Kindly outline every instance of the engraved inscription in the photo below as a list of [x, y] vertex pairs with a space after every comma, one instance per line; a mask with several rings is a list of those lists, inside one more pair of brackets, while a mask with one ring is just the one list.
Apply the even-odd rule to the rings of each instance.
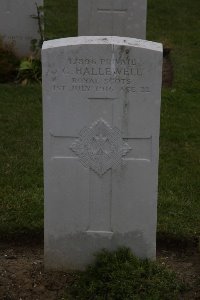
[[79, 158], [81, 163], [85, 166], [90, 168], [94, 171], [101, 176], [107, 171], [111, 168], [120, 164], [122, 157], [126, 155], [131, 149], [129, 145], [123, 141], [120, 130], [117, 128], [112, 128], [102, 118], [94, 123], [89, 127], [85, 127], [80, 133], [80, 138], [72, 144], [71, 148], [76, 154]]
[[142, 63], [125, 51], [125, 55], [119, 55], [111, 58], [77, 57], [66, 57], [64, 65], [59, 68], [49, 65], [49, 69], [46, 70], [46, 77], [50, 78], [52, 82], [52, 90], [56, 92], [63, 91], [72, 91], [80, 93], [97, 92], [108, 92], [131, 93], [147, 93], [151, 92], [149, 86], [141, 86], [141, 80], [144, 76], [144, 68]]

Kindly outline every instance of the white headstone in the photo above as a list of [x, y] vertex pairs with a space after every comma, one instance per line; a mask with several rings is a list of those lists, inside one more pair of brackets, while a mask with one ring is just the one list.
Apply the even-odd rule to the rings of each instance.
[[30, 16], [37, 16], [37, 12], [36, 3], [40, 6], [44, 5], [43, 4], [43, 0], [0, 0], [0, 38], [5, 42], [10, 44], [11, 43], [14, 47], [15, 52], [20, 56], [25, 56], [30, 54], [31, 41], [34, 39], [40, 39], [40, 36], [38, 32], [39, 28], [37, 20]]
[[145, 39], [146, 37], [146, 24], [147, 4], [147, 0], [78, 0], [78, 32], [80, 36], [104, 36], [102, 35], [119, 36], [132, 37], [136, 38]]
[[103, 248], [112, 250], [120, 246], [127, 246], [139, 257], [155, 258], [156, 252], [156, 221], [159, 143], [159, 135], [162, 65], [162, 48], [161, 44], [129, 38], [111, 37], [77, 37], [44, 42], [42, 54], [43, 60], [43, 85], [44, 135], [44, 169], [45, 191], [45, 261], [46, 267], [56, 269], [83, 269], [93, 258], [93, 253]]

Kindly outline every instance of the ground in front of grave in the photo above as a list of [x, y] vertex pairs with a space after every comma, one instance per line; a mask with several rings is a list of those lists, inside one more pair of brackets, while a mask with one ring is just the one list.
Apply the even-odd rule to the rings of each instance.
[[[71, 274], [61, 272], [48, 272], [44, 271], [43, 258], [43, 244], [35, 245], [29, 244], [24, 246], [20, 245], [16, 245], [9, 243], [2, 243], [0, 247], [0, 299], [5, 300], [14, 300], [18, 299], [27, 300], [56, 300], [60, 299], [64, 296], [65, 288], [68, 285], [74, 280], [72, 272]], [[172, 250], [169, 246], [166, 250], [161, 246], [158, 250], [158, 261], [173, 270], [190, 285], [190, 289], [179, 299], [191, 300], [200, 299], [200, 254], [195, 247], [188, 249], [180, 249]]]

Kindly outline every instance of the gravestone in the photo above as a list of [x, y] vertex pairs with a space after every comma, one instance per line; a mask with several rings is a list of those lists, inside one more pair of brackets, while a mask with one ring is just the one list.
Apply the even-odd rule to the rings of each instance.
[[36, 4], [41, 7], [43, 4], [43, 0], [0, 0], [0, 38], [6, 43], [12, 44], [15, 51], [19, 56], [25, 56], [30, 54], [31, 41], [34, 39], [40, 40], [38, 21], [30, 16], [37, 16], [37, 11]]
[[103, 36], [103, 35], [132, 37], [136, 38], [145, 39], [146, 37], [146, 24], [147, 4], [147, 0], [78, 0], [78, 32], [80, 36], [93, 36]]
[[159, 128], [161, 93], [162, 61], [162, 48], [161, 44], [129, 38], [113, 37], [77, 37], [44, 42], [42, 53], [43, 67], [43, 101], [44, 123], [44, 170], [45, 192], [45, 264], [47, 268], [56, 269], [84, 269], [85, 265], [93, 260], [93, 253], [103, 248], [113, 250], [121, 246], [129, 247], [138, 257], [154, 259], [156, 254], [156, 219], [159, 143]]

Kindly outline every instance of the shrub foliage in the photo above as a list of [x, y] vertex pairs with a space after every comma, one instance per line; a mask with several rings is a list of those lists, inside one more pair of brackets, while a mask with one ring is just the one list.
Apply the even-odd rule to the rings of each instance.
[[87, 268], [85, 272], [79, 273], [78, 272], [77, 277], [67, 291], [67, 299], [94, 300], [147, 300], [161, 300], [177, 299], [177, 295], [180, 293], [184, 286], [177, 278], [175, 273], [167, 269], [163, 266], [158, 265], [157, 263], [139, 259], [134, 256], [128, 248], [122, 248], [114, 252], [109, 252], [105, 250], [96, 255], [96, 259], [94, 263]]
[[11, 44], [4, 44], [0, 39], [0, 83], [10, 82], [13, 81], [16, 77], [18, 71], [19, 61], [19, 60], [14, 53], [13, 48]]

